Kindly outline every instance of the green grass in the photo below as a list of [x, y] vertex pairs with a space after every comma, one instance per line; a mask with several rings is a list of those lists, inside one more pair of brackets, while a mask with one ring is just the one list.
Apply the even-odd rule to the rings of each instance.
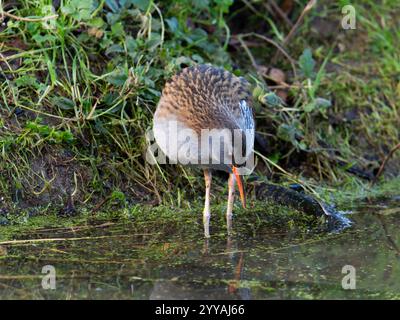
[[[123, 192], [125, 199], [121, 204], [162, 203], [168, 206], [187, 207], [202, 196], [203, 181], [200, 171], [178, 166], [151, 166], [144, 159], [147, 143], [145, 137], [164, 83], [173, 74], [184, 66], [200, 63], [212, 63], [244, 76], [254, 84], [257, 129], [270, 141], [269, 153], [257, 158], [256, 174], [284, 184], [298, 181], [324, 198], [324, 192], [317, 191], [322, 184], [332, 190], [351, 184], [370, 186], [344, 169], [354, 165], [368, 172], [374, 172], [389, 149], [399, 141], [399, 56], [400, 30], [396, 22], [400, 7], [397, 1], [358, 1], [354, 3], [357, 14], [357, 30], [341, 30], [330, 37], [312, 35], [313, 21], [317, 18], [340, 21], [342, 3], [323, 2], [307, 14], [297, 33], [284, 47], [294, 63], [297, 79], [290, 75], [293, 65], [282, 54], [273, 66], [282, 70], [287, 76], [286, 82], [291, 85], [285, 105], [278, 103], [271, 107], [268, 85], [275, 84], [255, 70], [250, 57], [260, 66], [270, 66], [276, 47], [256, 35], [241, 37], [245, 33], [257, 32], [281, 45], [290, 28], [275, 15], [268, 12], [261, 1], [176, 1], [61, 1], [58, 9], [45, 0], [22, 0], [15, 6], [0, 2], [0, 9], [18, 17], [27, 17], [31, 20], [5, 16], [5, 25], [0, 28], [0, 193], [9, 209], [16, 203], [25, 207], [64, 204], [71, 195], [75, 203], [83, 206], [94, 205], [115, 192]], [[224, 180], [216, 178], [214, 197], [216, 202], [225, 202]], [[298, 1], [289, 17], [294, 23], [304, 7], [306, 1]], [[347, 113], [357, 108], [358, 115], [352, 121], [346, 121]], [[235, 40], [241, 38], [247, 51]], [[249, 196], [254, 196], [249, 180]], [[250, 40], [257, 43], [255, 47], [248, 46]], [[259, 13], [254, 14], [247, 3]], [[400, 158], [395, 153], [393, 163]]]

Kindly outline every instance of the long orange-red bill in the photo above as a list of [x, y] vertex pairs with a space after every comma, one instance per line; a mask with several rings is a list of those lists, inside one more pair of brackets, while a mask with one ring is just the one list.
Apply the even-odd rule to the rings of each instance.
[[242, 204], [243, 208], [246, 208], [246, 198], [244, 189], [243, 185], [243, 181], [242, 176], [238, 174], [237, 169], [235, 166], [232, 166], [232, 170], [236, 178], [237, 183], [239, 191]]

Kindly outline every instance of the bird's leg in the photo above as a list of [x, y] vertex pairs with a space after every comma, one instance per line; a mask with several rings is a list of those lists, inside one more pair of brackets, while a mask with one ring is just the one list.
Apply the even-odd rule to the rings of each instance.
[[235, 177], [234, 173], [229, 175], [228, 184], [228, 199], [226, 216], [227, 224], [227, 229], [228, 235], [231, 235], [232, 229], [232, 215], [234, 199], [235, 183]]
[[211, 171], [205, 168], [204, 173], [206, 190], [205, 197], [205, 204], [203, 214], [204, 234], [206, 238], [210, 237], [209, 229], [210, 217], [210, 193], [212, 176]]

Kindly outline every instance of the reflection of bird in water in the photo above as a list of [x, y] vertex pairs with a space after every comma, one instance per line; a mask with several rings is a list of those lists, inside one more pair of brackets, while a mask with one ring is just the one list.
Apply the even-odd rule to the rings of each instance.
[[[236, 241], [230, 237], [228, 237], [224, 254], [220, 254], [216, 255], [211, 253], [216, 250], [220, 253], [221, 249], [220, 245], [214, 246], [210, 246], [207, 239], [205, 239], [205, 246], [202, 251], [203, 255], [201, 259], [192, 264], [180, 266], [166, 267], [158, 275], [165, 280], [156, 280], [149, 295], [149, 299], [154, 300], [194, 300], [214, 299], [218, 300], [225, 299], [234, 299], [247, 300], [251, 299], [251, 289], [243, 286], [240, 282], [244, 279], [244, 253], [238, 249]], [[211, 279], [215, 280], [210, 282]]]
[[[248, 82], [242, 78], [237, 77], [225, 70], [205, 65], [200, 65], [193, 67], [186, 68], [173, 77], [166, 85], [154, 116], [153, 128], [156, 142], [172, 162], [186, 164], [198, 164], [204, 171], [206, 189], [205, 194], [205, 204], [203, 213], [204, 231], [205, 237], [209, 237], [211, 169], [223, 170], [229, 172], [228, 187], [228, 201], [226, 214], [228, 233], [231, 232], [235, 182], [237, 182], [243, 207], [246, 205], [243, 179], [239, 173], [240, 169], [252, 153], [254, 145], [254, 120], [251, 105], [251, 99]], [[205, 130], [211, 130], [205, 138], [206, 144], [202, 143]], [[177, 136], [174, 136], [172, 123], [177, 129]], [[238, 154], [241, 159], [238, 163]]]

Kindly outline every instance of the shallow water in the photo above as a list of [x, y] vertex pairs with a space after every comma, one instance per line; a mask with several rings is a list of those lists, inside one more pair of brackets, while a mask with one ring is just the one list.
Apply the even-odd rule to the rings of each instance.
[[[240, 233], [228, 239], [224, 231], [215, 229], [212, 238], [206, 243], [200, 233], [193, 234], [179, 233], [137, 233], [134, 222], [108, 222], [71, 228], [55, 228], [36, 230], [19, 234], [18, 240], [41, 239], [35, 242], [4, 243], [0, 245], [0, 299], [251, 299], [400, 298], [400, 199], [359, 206], [349, 217], [355, 222], [353, 227], [342, 232], [333, 234], [311, 232], [306, 234], [295, 229], [287, 231], [265, 227], [257, 229], [255, 233], [243, 227]], [[46, 265], [54, 266], [56, 273], [56, 289], [42, 289], [42, 267]], [[348, 264], [355, 269], [355, 289], [342, 289], [342, 268]], [[240, 229], [240, 221], [235, 221], [236, 228]]]

